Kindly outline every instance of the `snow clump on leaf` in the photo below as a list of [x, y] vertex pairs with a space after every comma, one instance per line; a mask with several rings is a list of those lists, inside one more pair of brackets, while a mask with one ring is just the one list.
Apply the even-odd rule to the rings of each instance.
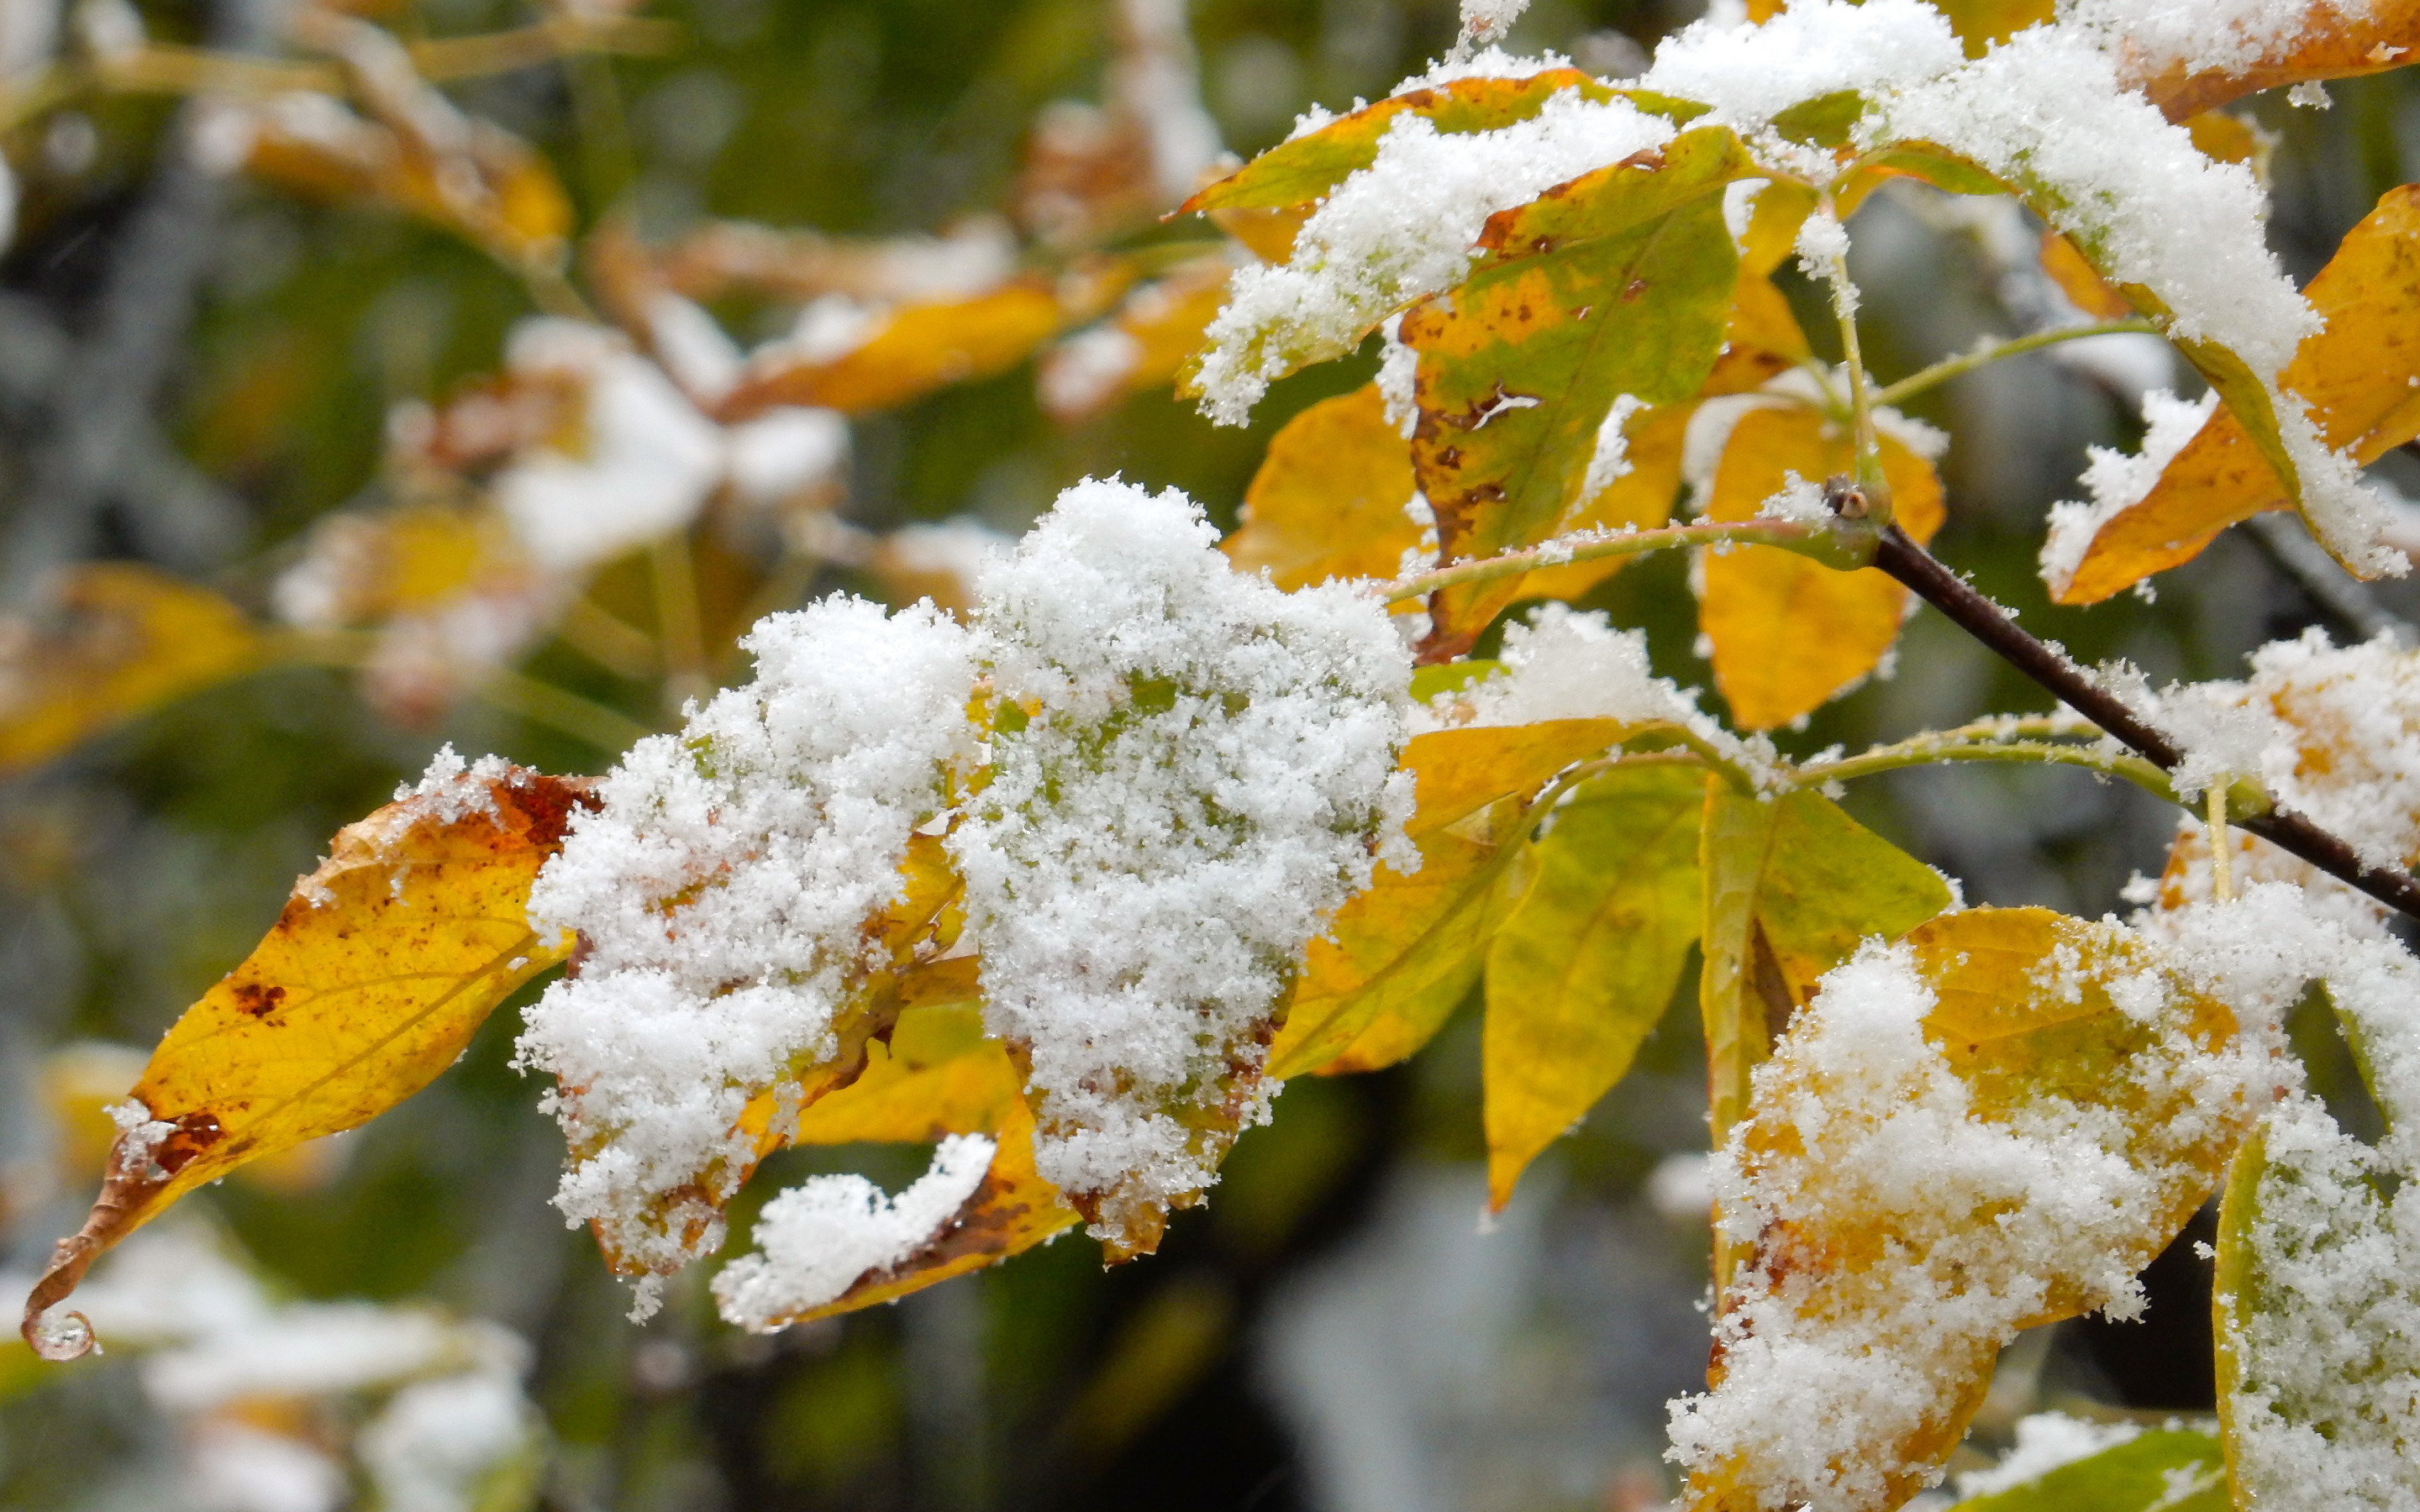
[[1411, 779], [1395, 769], [1408, 724], [1408, 657], [1376, 602], [1342, 584], [1287, 594], [1227, 565], [1214, 530], [1182, 494], [1092, 481], [1068, 490], [1011, 559], [985, 578], [975, 620], [1001, 707], [988, 782], [950, 842], [967, 878], [970, 929], [980, 943], [987, 1025], [1026, 1057], [1038, 1123], [1037, 1163], [1116, 1251], [1151, 1249], [1170, 1207], [1198, 1199], [1238, 1131], [1266, 1116], [1261, 1070], [1294, 966], [1338, 905], [1369, 885], [1377, 857], [1409, 813]]

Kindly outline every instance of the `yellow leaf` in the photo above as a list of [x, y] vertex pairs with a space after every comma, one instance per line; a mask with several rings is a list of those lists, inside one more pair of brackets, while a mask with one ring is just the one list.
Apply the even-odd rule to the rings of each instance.
[[1266, 1076], [1280, 1080], [1324, 1068], [1354, 1043], [1382, 1014], [1411, 1023], [1441, 1023], [1479, 977], [1485, 942], [1482, 931], [1490, 895], [1520, 847], [1508, 843], [1525, 832], [1528, 819], [1518, 799], [1507, 799], [1458, 824], [1432, 831], [1416, 841], [1422, 865], [1408, 876], [1382, 864], [1371, 889], [1351, 900], [1337, 913], [1327, 936], [1311, 941], [1288, 1011], [1269, 1051]]
[[365, 1122], [427, 1085], [458, 1057], [492, 1008], [521, 984], [570, 954], [572, 937], [541, 936], [523, 913], [538, 868], [559, 848], [572, 810], [592, 804], [589, 781], [513, 769], [502, 777], [475, 774], [389, 805], [336, 835], [329, 859], [302, 881], [263, 943], [173, 1025], [129, 1096], [129, 1112], [144, 1116], [117, 1138], [101, 1194], [80, 1234], [62, 1242], [26, 1305], [23, 1334], [37, 1349], [65, 1359], [90, 1346], [90, 1329], [72, 1314], [64, 1328], [43, 1328], [42, 1314], [66, 1297], [96, 1257], [190, 1191], [246, 1163]]
[[2226, 112], [2213, 110], [2198, 114], [2182, 122], [2197, 148], [2213, 161], [2248, 165], [2266, 184], [2268, 149], [2248, 122]]
[[1394, 579], [1405, 552], [1419, 546], [1421, 532], [1405, 512], [1416, 488], [1407, 442], [1386, 420], [1375, 383], [1307, 408], [1278, 433], [1246, 493], [1241, 524], [1221, 546], [1235, 565], [1245, 571], [1266, 570], [1278, 587], [1290, 591], [1336, 579]]
[[[1987, 1389], [1994, 1352], [2018, 1332], [2125, 1300], [2125, 1280], [2160, 1253], [2215, 1186], [2226, 1156], [2253, 1117], [2226, 1008], [2191, 989], [2146, 945], [2121, 929], [2032, 909], [1979, 909], [1935, 918], [1894, 950], [1873, 946], [1838, 970], [1756, 1078], [1753, 1108], [1734, 1145], [1745, 1208], [1732, 1218], [1752, 1250], [1725, 1292], [1712, 1386], [1674, 1425], [1689, 1461], [1688, 1507], [1733, 1512], [1813, 1500], [1850, 1512], [1899, 1507], [1951, 1453]], [[1770, 1413], [1771, 1394], [1822, 1380], [1842, 1411], [1783, 1420]]]
[[718, 418], [734, 423], [778, 406], [821, 407], [857, 413], [892, 408], [939, 388], [995, 376], [1020, 363], [1060, 330], [1069, 316], [1057, 292], [1043, 279], [1028, 276], [970, 299], [910, 304], [873, 317], [873, 328], [855, 347], [836, 356], [799, 357], [775, 351], [756, 363], [719, 408]]
[[[1771, 800], [1755, 799], [1709, 776], [1700, 838], [1703, 903], [1699, 932], [1703, 959], [1699, 995], [1708, 1050], [1712, 1144], [1719, 1149], [1748, 1106], [1751, 1077], [1808, 996], [1815, 978], [1848, 957], [1869, 936], [1895, 939], [1949, 905], [1952, 894], [1938, 873], [1857, 824], [1823, 795], [1800, 789]], [[1726, 1286], [1744, 1251], [1718, 1227], [1714, 1254], [1716, 1286]]]
[[[2420, 184], [2389, 190], [2305, 289], [2305, 298], [2328, 323], [2304, 342], [2279, 378], [2282, 387], [2306, 401], [2325, 440], [2366, 464], [2420, 434]], [[2234, 412], [2222, 404], [2165, 469], [2149, 494], [2101, 526], [2071, 578], [2054, 595], [2064, 604], [2093, 603], [2198, 554], [2220, 531], [2262, 510], [2285, 507], [2292, 501], [2288, 490]]]
[[1641, 767], [1611, 771], [1582, 785], [1555, 812], [1552, 830], [1535, 845], [1531, 881], [1488, 948], [1482, 1058], [1492, 1208], [1502, 1209], [1526, 1165], [1584, 1115], [1623, 1075], [1669, 1001], [1699, 926], [1699, 829], [1704, 808], [1702, 774], [1683, 767]]
[[994, 1137], [998, 1147], [988, 1174], [957, 1216], [906, 1262], [861, 1277], [831, 1303], [771, 1322], [777, 1327], [847, 1312], [897, 1298], [1021, 1252], [1082, 1221], [1033, 1167], [1032, 1115], [1024, 1099], [1019, 1072], [1001, 1042], [985, 1037], [971, 969], [960, 974], [969, 994], [904, 1007], [886, 1042], [871, 1043], [863, 1072], [852, 1084], [814, 1103], [802, 1114], [789, 1143], [931, 1142], [950, 1134], [981, 1134]]
[[[1778, 548], [1747, 547], [1705, 553], [1700, 626], [1712, 642], [1715, 679], [1741, 727], [1759, 730], [1787, 724], [1870, 674], [1896, 640], [1908, 601], [1905, 589], [1870, 567], [1845, 574]], [[1854, 471], [1854, 439], [1810, 407], [1792, 406], [1749, 411], [1734, 427], [1717, 469], [1707, 514], [1715, 521], [1754, 517], [1793, 473], [1809, 484]], [[1898, 524], [1918, 542], [1928, 540], [1945, 518], [1941, 488], [1929, 464], [1887, 435], [1880, 442]]]
[[2370, 0], [2365, 5], [2335, 6], [2321, 0], [2297, 28], [2287, 29], [2265, 54], [2233, 67], [2188, 72], [2180, 62], [2151, 77], [2133, 81], [2172, 121], [2181, 121], [2252, 92], [2309, 81], [2363, 75], [2420, 61], [2420, 0]]
[[1281, 265], [1289, 260], [1300, 229], [1316, 206], [1309, 204], [1278, 208], [1230, 208], [1206, 210], [1207, 218], [1265, 264]]
[[2054, 0], [1935, 0], [1936, 7], [1949, 19], [1969, 57], [1979, 57], [1993, 45], [2006, 40], [2019, 31], [2052, 21], [2055, 8]]
[[1406, 832], [1415, 839], [1457, 822], [1505, 797], [1528, 800], [1557, 774], [1574, 763], [1599, 755], [1639, 728], [1610, 719], [1565, 719], [1513, 726], [1484, 726], [1435, 731], [1414, 737], [1404, 748], [1401, 764], [1415, 775], [1416, 808]]
[[105, 731], [192, 692], [256, 671], [270, 656], [270, 647], [239, 609], [216, 594], [132, 563], [106, 563], [72, 568], [58, 584], [48, 616], [0, 622], [0, 776], [27, 770]]

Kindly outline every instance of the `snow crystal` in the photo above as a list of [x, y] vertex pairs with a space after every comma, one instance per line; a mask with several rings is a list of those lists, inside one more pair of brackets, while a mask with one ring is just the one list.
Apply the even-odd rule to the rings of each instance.
[[709, 404], [725, 396], [740, 377], [742, 361], [738, 347], [706, 310], [694, 302], [666, 290], [656, 295], [646, 306], [647, 333], [654, 352], [665, 370], [698, 402]]
[[1054, 415], [1089, 415], [1116, 396], [1148, 354], [1142, 343], [1126, 330], [1110, 322], [1087, 329], [1059, 343], [1045, 357], [1036, 380], [1043, 408]]
[[1962, 47], [1942, 13], [1920, 0], [1869, 0], [1863, 5], [1836, 0], [1799, 0], [1761, 25], [1743, 22], [1725, 24], [1710, 15], [1663, 41], [1641, 86], [1711, 105], [1714, 113], [1707, 118], [1754, 132], [1792, 105], [1845, 90], [1869, 94], [1899, 83], [1945, 73], [1965, 61]]
[[768, 617], [742, 642], [757, 658], [757, 679], [694, 710], [683, 733], [643, 739], [600, 783], [601, 810], [576, 816], [563, 851], [547, 864], [530, 896], [532, 920], [583, 932], [590, 951], [579, 975], [555, 982], [529, 1011], [520, 1058], [559, 1078], [547, 1106], [561, 1119], [576, 1158], [555, 1201], [572, 1222], [592, 1222], [627, 1264], [660, 1273], [720, 1241], [718, 1208], [752, 1161], [752, 1141], [737, 1130], [741, 1108], [798, 1059], [830, 1053], [832, 1022], [864, 961], [864, 922], [901, 893], [899, 867], [912, 831], [942, 808], [945, 768], [970, 754], [971, 732], [962, 713], [974, 674], [970, 639], [929, 603], [891, 615], [866, 602], [835, 595], [799, 612]]
[[2016, 1423], [2014, 1445], [1993, 1465], [1986, 1469], [1961, 1473], [1954, 1479], [1961, 1501], [2007, 1490], [2037, 1480], [2055, 1470], [2133, 1440], [2142, 1430], [2133, 1424], [2097, 1424], [2053, 1412], [2029, 1415]]
[[236, 1419], [218, 1419], [199, 1425], [187, 1447], [186, 1475], [178, 1490], [194, 1512], [334, 1512], [347, 1501], [348, 1483], [344, 1467], [319, 1449], [298, 1439], [258, 1428]]
[[1383, 404], [1383, 413], [1388, 424], [1407, 440], [1412, 436], [1418, 420], [1417, 380], [1418, 352], [1399, 340], [1400, 316], [1390, 316], [1379, 326], [1383, 342], [1380, 362], [1375, 380]]
[[[2129, 1079], [2177, 1112], [2148, 1138], [2112, 1106], [2078, 1105], [2049, 1096], [1985, 1114], [1922, 1023], [1936, 1002], [1909, 946], [1870, 941], [1826, 977], [1775, 1057], [1754, 1073], [1755, 1110], [1714, 1161], [1714, 1184], [1726, 1233], [1760, 1245], [1759, 1262], [1736, 1276], [1716, 1330], [1722, 1371], [1714, 1390], [1672, 1404], [1670, 1457], [1699, 1474], [1729, 1474], [1760, 1507], [1801, 1504], [1818, 1512], [1880, 1505], [1887, 1480], [1909, 1470], [1873, 1449], [1913, 1442], [1962, 1381], [2047, 1307], [2076, 1303], [2124, 1317], [2140, 1311], [2141, 1217], [2202, 1184], [2189, 1153], [2242, 1119], [2254, 1056], [2201, 1051], [2186, 1035], [2169, 992], [2155, 975], [2141, 984], [2160, 1031], [2154, 1048], [2133, 1057]], [[1892, 1236], [1889, 1254], [1844, 1269], [1827, 1244], [1874, 1228]]]
[[1230, 567], [1197, 508], [1182, 495], [1092, 480], [1067, 490], [1010, 560], [985, 575], [976, 624], [999, 699], [1030, 715], [1020, 728], [1004, 721], [993, 742], [991, 779], [950, 843], [967, 879], [970, 926], [980, 944], [987, 1025], [1027, 1051], [1038, 1120], [1037, 1163], [1112, 1244], [1148, 1247], [1163, 1208], [1203, 1191], [1233, 1132], [1261, 1117], [1267, 1020], [1302, 949], [1341, 903], [1368, 884], [1376, 855], [1400, 830], [1411, 794], [1394, 761], [1406, 733], [1408, 659], [1379, 605], [1344, 584], [1287, 594]]
[[2056, 593], [2066, 590], [2099, 531], [2124, 511], [2144, 501], [2174, 457], [2181, 452], [2215, 410], [2219, 399], [2214, 390], [2187, 402], [2163, 387], [2145, 393], [2141, 410], [2146, 431], [2141, 452], [2132, 455], [2095, 445], [2087, 449], [2087, 464], [2082, 479], [2092, 501], [2061, 501], [2051, 506], [2048, 531], [2040, 553], [2040, 576]]
[[1425, 117], [1408, 112], [1395, 117], [1379, 142], [1375, 161], [1340, 184], [1305, 222], [1286, 265], [1245, 267], [1235, 274], [1229, 301], [1210, 325], [1199, 374], [1203, 411], [1221, 424], [1241, 424], [1272, 379], [1300, 364], [1350, 351], [1381, 319], [1413, 301], [1461, 281], [1470, 266], [1471, 247], [1490, 214], [1528, 201], [1552, 186], [1671, 140], [1674, 127], [1622, 101], [1590, 102], [1575, 87], [1557, 94], [1531, 118], [1490, 131], [1445, 134]]
[[863, 1275], [898, 1267], [940, 1235], [983, 1183], [996, 1150], [995, 1141], [981, 1135], [951, 1135], [940, 1141], [927, 1173], [895, 1196], [888, 1196], [861, 1176], [819, 1176], [777, 1196], [763, 1209], [754, 1230], [759, 1251], [731, 1262], [715, 1279], [712, 1287], [723, 1319], [734, 1325], [763, 1333], [782, 1326], [786, 1319], [836, 1300]]
[[2063, 25], [2100, 33], [2102, 45], [2121, 59], [2131, 76], [2149, 79], [2170, 71], [2242, 73], [2263, 59], [2289, 53], [2311, 26], [2344, 25], [2368, 14], [2371, 0], [2334, 0], [2319, 6], [2309, 0], [2068, 0], [2060, 7]]
[[725, 432], [730, 483], [743, 501], [762, 508], [785, 503], [811, 488], [836, 481], [849, 455], [849, 430], [845, 417], [830, 409], [779, 406], [752, 420], [732, 426]]
[[1579, 498], [1592, 501], [1604, 490], [1634, 470], [1628, 456], [1624, 429], [1631, 418], [1648, 406], [1645, 402], [1626, 393], [1616, 395], [1598, 429], [1591, 456], [1584, 476]]

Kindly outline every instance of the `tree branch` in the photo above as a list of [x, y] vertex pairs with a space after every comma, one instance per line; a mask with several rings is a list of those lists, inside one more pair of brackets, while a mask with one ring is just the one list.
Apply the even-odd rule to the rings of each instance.
[[[2162, 769], [2172, 772], [2183, 755], [2172, 740], [2059, 652], [2019, 628], [2007, 613], [1893, 526], [1883, 531], [1871, 564], [1903, 584], [2021, 671]], [[2350, 843], [2289, 810], [2273, 809], [2267, 812], [2235, 816], [2238, 825], [2412, 918], [2420, 921], [2420, 885], [2405, 871], [2366, 865]]]

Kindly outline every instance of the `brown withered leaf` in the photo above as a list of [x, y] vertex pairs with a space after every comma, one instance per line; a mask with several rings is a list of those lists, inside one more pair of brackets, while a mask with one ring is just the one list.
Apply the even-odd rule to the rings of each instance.
[[96, 1257], [188, 1192], [246, 1163], [365, 1122], [425, 1087], [458, 1057], [491, 1010], [520, 984], [569, 956], [573, 937], [540, 934], [524, 915], [527, 895], [540, 867], [560, 846], [573, 810], [592, 804], [590, 780], [486, 767], [399, 799], [337, 834], [329, 859], [299, 883], [277, 922], [251, 955], [193, 1005], [168, 1032], [128, 1097], [101, 1194], [80, 1233], [62, 1241], [26, 1304], [22, 1333], [47, 1358], [71, 1358], [91, 1347], [91, 1329], [76, 1315], [54, 1322], [43, 1316], [66, 1298]]

